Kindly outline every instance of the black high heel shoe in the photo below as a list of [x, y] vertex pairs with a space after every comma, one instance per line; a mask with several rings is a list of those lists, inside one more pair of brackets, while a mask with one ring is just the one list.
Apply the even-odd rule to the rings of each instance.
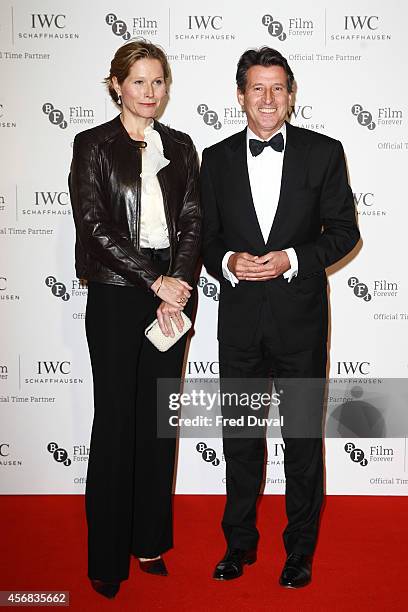
[[120, 583], [114, 583], [106, 582], [99, 580], [91, 580], [91, 584], [94, 590], [105, 597], [111, 599], [115, 597], [118, 592], [120, 588]]
[[168, 576], [168, 571], [164, 562], [161, 557], [157, 559], [142, 561], [139, 558], [139, 565], [141, 570], [147, 573], [160, 576]]

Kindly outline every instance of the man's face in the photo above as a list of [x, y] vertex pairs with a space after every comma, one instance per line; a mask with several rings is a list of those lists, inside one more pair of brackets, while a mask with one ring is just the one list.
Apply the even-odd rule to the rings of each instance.
[[289, 107], [291, 104], [291, 96], [287, 89], [287, 76], [285, 70], [280, 66], [267, 66], [255, 65], [248, 69], [247, 74], [247, 80], [245, 92], [238, 90], [237, 95], [239, 103], [244, 109], [246, 113], [249, 128], [259, 137], [264, 140], [268, 140], [274, 133], [278, 131], [283, 124], [287, 116]]

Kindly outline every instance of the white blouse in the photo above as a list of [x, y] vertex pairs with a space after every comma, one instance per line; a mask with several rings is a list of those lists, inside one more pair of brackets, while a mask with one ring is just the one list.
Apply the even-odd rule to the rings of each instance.
[[158, 172], [171, 162], [163, 156], [163, 146], [159, 133], [153, 128], [153, 124], [145, 128], [144, 139], [147, 144], [146, 148], [142, 150], [142, 171], [141, 175], [142, 183], [140, 224], [140, 247], [145, 248], [163, 249], [169, 246], [168, 228], [165, 213], [162, 193], [157, 176]]

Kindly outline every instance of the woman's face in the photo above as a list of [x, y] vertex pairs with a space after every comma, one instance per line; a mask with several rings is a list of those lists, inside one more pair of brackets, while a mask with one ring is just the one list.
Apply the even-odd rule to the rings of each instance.
[[163, 98], [167, 95], [162, 65], [158, 59], [144, 58], [137, 61], [132, 65], [128, 75], [121, 85], [118, 83], [116, 77], [113, 77], [113, 83], [116, 90], [121, 96], [123, 110], [147, 119], [156, 117]]

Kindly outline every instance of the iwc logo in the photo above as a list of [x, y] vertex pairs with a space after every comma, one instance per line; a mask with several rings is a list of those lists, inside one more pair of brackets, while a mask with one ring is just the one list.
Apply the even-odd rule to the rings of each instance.
[[[334, 23], [328, 10], [328, 19], [329, 25], [327, 29], [328, 36], [331, 41], [348, 41], [350, 44], [355, 43], [360, 44], [365, 41], [370, 41], [374, 44], [379, 41], [387, 41], [391, 40], [391, 34], [382, 28], [382, 18], [378, 15], [346, 15], [342, 16], [338, 15]], [[333, 27], [330, 27], [330, 20], [333, 24]]]
[[[17, 30], [17, 34], [18, 38], [32, 41], [41, 40], [58, 40], [62, 41], [67, 40], [77, 40], [81, 35], [77, 32], [67, 31], [67, 22], [69, 22], [69, 16], [61, 13], [34, 13], [25, 15], [16, 13], [16, 23], [13, 29]], [[18, 30], [21, 26], [21, 31]]]
[[217, 41], [230, 41], [235, 40], [236, 34], [232, 32], [225, 32], [224, 27], [224, 17], [221, 15], [189, 15], [182, 18], [182, 23], [179, 18], [175, 21], [180, 25], [176, 25], [174, 35], [175, 40], [192, 41], [205, 41], [207, 45]]

